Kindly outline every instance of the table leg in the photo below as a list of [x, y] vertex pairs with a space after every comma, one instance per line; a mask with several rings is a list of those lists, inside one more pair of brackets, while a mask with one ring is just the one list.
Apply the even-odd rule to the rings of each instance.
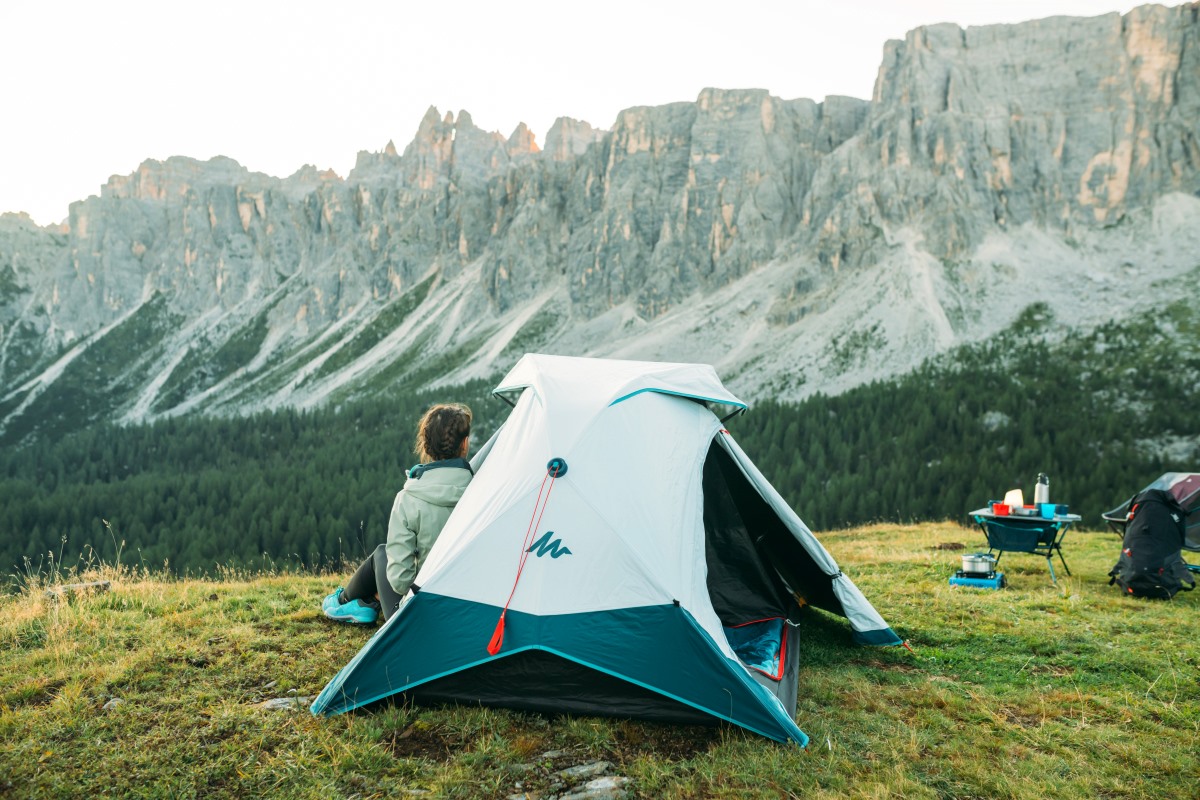
[[1057, 550], [1060, 560], [1062, 563], [1067, 575], [1070, 576], [1071, 574], [1064, 557], [1060, 545], [1055, 548]]

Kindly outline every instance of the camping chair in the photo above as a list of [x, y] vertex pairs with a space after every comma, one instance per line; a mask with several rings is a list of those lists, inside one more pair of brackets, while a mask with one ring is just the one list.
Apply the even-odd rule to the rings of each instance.
[[1052, 582], [1057, 583], [1051, 557], [1057, 552], [1067, 576], [1071, 574], [1062, 552], [1061, 543], [1066, 531], [1074, 520], [1008, 516], [998, 517], [976, 513], [973, 518], [983, 532], [987, 540], [990, 554], [995, 550], [997, 566], [1004, 552], [1019, 552], [1039, 555], [1046, 558]]
[[[1200, 553], [1200, 473], [1169, 472], [1164, 474], [1139, 492], [1112, 510], [1102, 514], [1112, 531], [1123, 538], [1134, 496], [1151, 489], [1160, 489], [1171, 492], [1179, 502], [1186, 515], [1185, 536], [1181, 549]], [[1189, 571], [1200, 573], [1200, 565], [1188, 564]]]

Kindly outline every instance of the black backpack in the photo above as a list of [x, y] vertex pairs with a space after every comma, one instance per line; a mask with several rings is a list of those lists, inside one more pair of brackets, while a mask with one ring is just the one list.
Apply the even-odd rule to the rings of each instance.
[[1186, 514], [1170, 492], [1151, 488], [1134, 497], [1130, 504], [1130, 516], [1125, 529], [1121, 555], [1110, 573], [1110, 585], [1116, 583], [1127, 596], [1169, 599], [1182, 589], [1189, 591], [1195, 587], [1195, 581], [1182, 557], [1181, 551], [1185, 536]]

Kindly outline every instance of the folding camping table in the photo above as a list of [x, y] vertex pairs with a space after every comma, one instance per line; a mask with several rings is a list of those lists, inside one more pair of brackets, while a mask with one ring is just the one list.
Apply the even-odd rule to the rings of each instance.
[[1052, 582], [1057, 583], [1051, 557], [1057, 552], [1067, 575], [1071, 574], [1062, 552], [1061, 543], [1069, 527], [1083, 518], [1078, 514], [1055, 515], [1051, 518], [1038, 516], [996, 515], [988, 507], [970, 511], [970, 516], [981, 529], [988, 541], [989, 553], [997, 552], [996, 561], [997, 565], [1004, 552], [1020, 552], [1040, 555], [1046, 558]]

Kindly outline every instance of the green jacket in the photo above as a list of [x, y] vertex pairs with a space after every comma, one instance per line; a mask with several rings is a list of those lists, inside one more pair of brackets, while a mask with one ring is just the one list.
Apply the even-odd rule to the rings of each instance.
[[402, 490], [396, 496], [390, 516], [386, 548], [388, 582], [401, 597], [406, 595], [422, 564], [472, 477], [472, 473], [465, 459], [452, 459], [412, 467]]

